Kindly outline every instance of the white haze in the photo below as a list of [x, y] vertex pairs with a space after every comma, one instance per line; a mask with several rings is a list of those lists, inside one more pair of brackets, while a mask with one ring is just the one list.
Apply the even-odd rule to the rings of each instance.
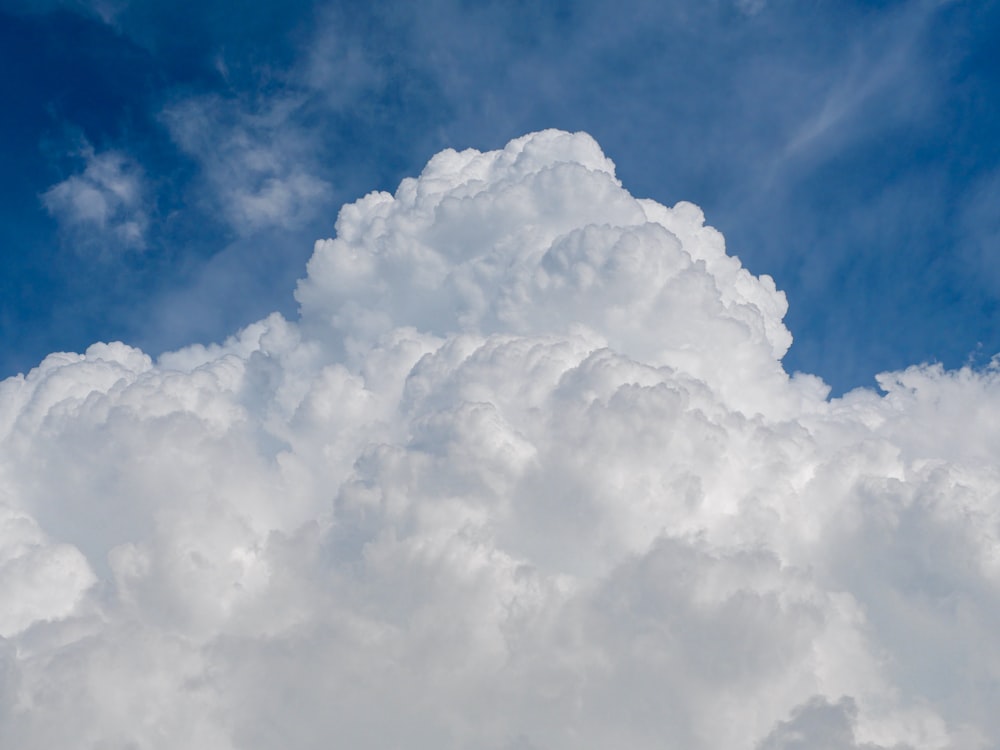
[[334, 239], [319, 241], [297, 293], [300, 321], [270, 315], [219, 346], [195, 346], [152, 359], [121, 343], [94, 345], [83, 354], [52, 354], [28, 375], [0, 382], [0, 747], [27, 750], [375, 748], [490, 750], [677, 749], [817, 750], [1000, 747], [1000, 468], [1000, 372], [917, 367], [879, 377], [883, 393], [860, 389], [832, 402], [818, 377], [786, 374], [780, 362], [792, 339], [782, 322], [787, 303], [770, 278], [747, 273], [693, 204], [670, 207], [632, 197], [615, 179], [613, 165], [588, 135], [548, 131], [522, 137], [496, 153], [443, 151], [393, 195], [375, 192], [341, 210]]

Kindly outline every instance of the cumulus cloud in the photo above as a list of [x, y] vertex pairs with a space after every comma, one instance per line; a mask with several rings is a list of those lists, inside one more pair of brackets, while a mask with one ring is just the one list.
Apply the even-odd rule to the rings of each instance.
[[48, 189], [41, 197], [48, 212], [58, 220], [73, 242], [84, 250], [95, 250], [103, 255], [115, 251], [144, 249], [149, 221], [144, 172], [134, 159], [119, 151], [96, 152], [88, 143], [79, 152], [85, 163], [84, 172], [71, 176]]
[[668, 207], [631, 196], [616, 178], [613, 164], [588, 135], [546, 131], [517, 139], [498, 152], [444, 151], [393, 193], [373, 193], [342, 209], [333, 238], [319, 241], [297, 292], [300, 320], [271, 315], [217, 345], [188, 347], [153, 360], [124, 344], [96, 344], [82, 354], [52, 354], [30, 373], [0, 383], [0, 590], [6, 592], [1, 634], [0, 745], [15, 747], [261, 748], [378, 747], [558, 750], [583, 747], [887, 750], [993, 747], [998, 741], [1000, 478], [991, 449], [1000, 443], [1000, 369], [948, 371], [926, 366], [880, 376], [881, 393], [861, 389], [831, 401], [819, 378], [784, 372], [786, 300], [769, 278], [750, 275], [691, 203]]

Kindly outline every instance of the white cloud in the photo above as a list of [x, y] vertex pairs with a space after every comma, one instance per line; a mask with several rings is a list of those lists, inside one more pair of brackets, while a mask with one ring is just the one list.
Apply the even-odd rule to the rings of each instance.
[[331, 198], [331, 186], [311, 168], [317, 146], [314, 135], [296, 124], [294, 115], [299, 103], [294, 95], [277, 97], [258, 110], [241, 102], [212, 95], [181, 100], [164, 111], [163, 119], [178, 146], [198, 162], [204, 182], [207, 206], [213, 210], [221, 209], [222, 216], [235, 231], [244, 235], [268, 227], [294, 227], [312, 218]]
[[[286, 66], [256, 60], [249, 71], [238, 51], [230, 61], [225, 48], [218, 49], [214, 57], [215, 68], [234, 91], [239, 87], [240, 73], [254, 77], [251, 94], [179, 96], [159, 114], [176, 145], [198, 165], [197, 196], [203, 208], [218, 216], [243, 238], [269, 228], [300, 229], [335, 212], [334, 189], [330, 166], [341, 158], [332, 152], [337, 135], [330, 130], [329, 122], [346, 118], [357, 123], [367, 119], [357, 113], [369, 111], [391, 79], [384, 53], [349, 30], [356, 19], [345, 18], [343, 10], [332, 5], [315, 9], [313, 26], [304, 38], [301, 51]], [[336, 179], [350, 183], [351, 175], [341, 173]]]
[[0, 615], [0, 638], [10, 638], [22, 632], [33, 623], [42, 620], [69, 616], [80, 602], [85, 591], [96, 581], [83, 555], [71, 545], [52, 545], [32, 518], [3, 504], [0, 508], [0, 596], [6, 605]]
[[270, 315], [222, 344], [167, 353], [157, 362], [122, 344], [96, 345], [82, 355], [53, 354], [32, 372], [0, 383], [0, 505], [0, 586], [8, 592], [0, 704], [0, 745], [30, 749], [68, 745], [185, 748], [433, 747], [558, 750], [566, 748], [988, 748], [1000, 739], [995, 710], [1000, 650], [993, 646], [1000, 613], [1000, 478], [991, 447], [1000, 444], [1000, 373], [920, 367], [881, 377], [884, 395], [862, 390], [829, 402], [821, 380], [783, 372], [785, 298], [768, 278], [749, 275], [690, 203], [670, 208], [629, 196], [595, 141], [585, 135], [548, 131], [520, 138], [494, 153], [444, 151], [393, 194], [373, 193], [342, 209], [335, 238], [320, 241], [297, 292], [301, 321]]
[[129, 156], [119, 151], [96, 152], [88, 143], [79, 152], [85, 163], [83, 172], [72, 176], [48, 189], [42, 196], [42, 201], [49, 213], [58, 220], [73, 242], [86, 250], [97, 250], [102, 256], [112, 251], [145, 249], [149, 220], [144, 173], [139, 165]]

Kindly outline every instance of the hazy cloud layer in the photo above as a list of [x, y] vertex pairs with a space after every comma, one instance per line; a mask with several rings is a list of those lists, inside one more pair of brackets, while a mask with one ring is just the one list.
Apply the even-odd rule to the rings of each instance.
[[105, 257], [122, 250], [143, 250], [146, 243], [145, 235], [149, 222], [145, 176], [140, 166], [126, 154], [118, 151], [96, 152], [90, 144], [85, 144], [79, 152], [85, 163], [83, 172], [69, 177], [48, 189], [40, 198], [50, 214], [58, 220], [69, 241], [82, 252], [94, 252]]
[[313, 137], [294, 122], [294, 114], [298, 104], [293, 96], [278, 99], [259, 110], [243, 102], [213, 96], [185, 98], [167, 108], [161, 116], [177, 145], [198, 163], [205, 183], [201, 192], [208, 211], [219, 210], [230, 227], [240, 234], [248, 234], [270, 226], [291, 228], [313, 218], [318, 206], [330, 199], [330, 185], [322, 178], [308, 171], [304, 164], [316, 148]]
[[668, 207], [630, 196], [596, 143], [587, 135], [547, 131], [520, 138], [496, 153], [444, 151], [392, 195], [377, 191], [342, 209], [334, 238], [319, 241], [297, 293], [301, 320], [270, 316], [215, 347], [194, 346], [152, 359], [123, 344], [96, 344], [83, 354], [53, 354], [27, 375], [0, 382], [0, 745], [7, 747], [263, 748], [379, 747], [547, 750], [606, 747], [764, 750], [988, 748], [1000, 742], [996, 713], [1000, 614], [1000, 475], [992, 449], [1000, 443], [1000, 373], [920, 367], [881, 376], [882, 394], [859, 390], [831, 402], [819, 378], [784, 373], [786, 301], [769, 278], [749, 275], [691, 203]]

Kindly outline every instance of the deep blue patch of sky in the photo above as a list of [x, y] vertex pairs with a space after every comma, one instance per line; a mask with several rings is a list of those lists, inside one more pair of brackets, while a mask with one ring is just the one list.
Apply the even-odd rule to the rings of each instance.
[[331, 235], [338, 206], [373, 189], [391, 189], [441, 147], [495, 148], [528, 131], [548, 127], [588, 130], [616, 162], [622, 182], [637, 196], [697, 202], [752, 272], [771, 274], [790, 297], [788, 324], [796, 338], [785, 367], [820, 374], [837, 392], [872, 383], [874, 373], [924, 361], [982, 364], [999, 351], [1000, 245], [1000, 54], [1000, 6], [991, 1], [711, 0], [498, 2], [378, 0], [362, 3], [123, 0], [0, 0], [0, 250], [4, 266], [0, 282], [0, 377], [26, 370], [52, 350], [81, 350], [94, 340], [123, 339], [153, 353], [194, 342], [217, 340], [274, 309], [295, 316], [292, 290], [317, 237]]

